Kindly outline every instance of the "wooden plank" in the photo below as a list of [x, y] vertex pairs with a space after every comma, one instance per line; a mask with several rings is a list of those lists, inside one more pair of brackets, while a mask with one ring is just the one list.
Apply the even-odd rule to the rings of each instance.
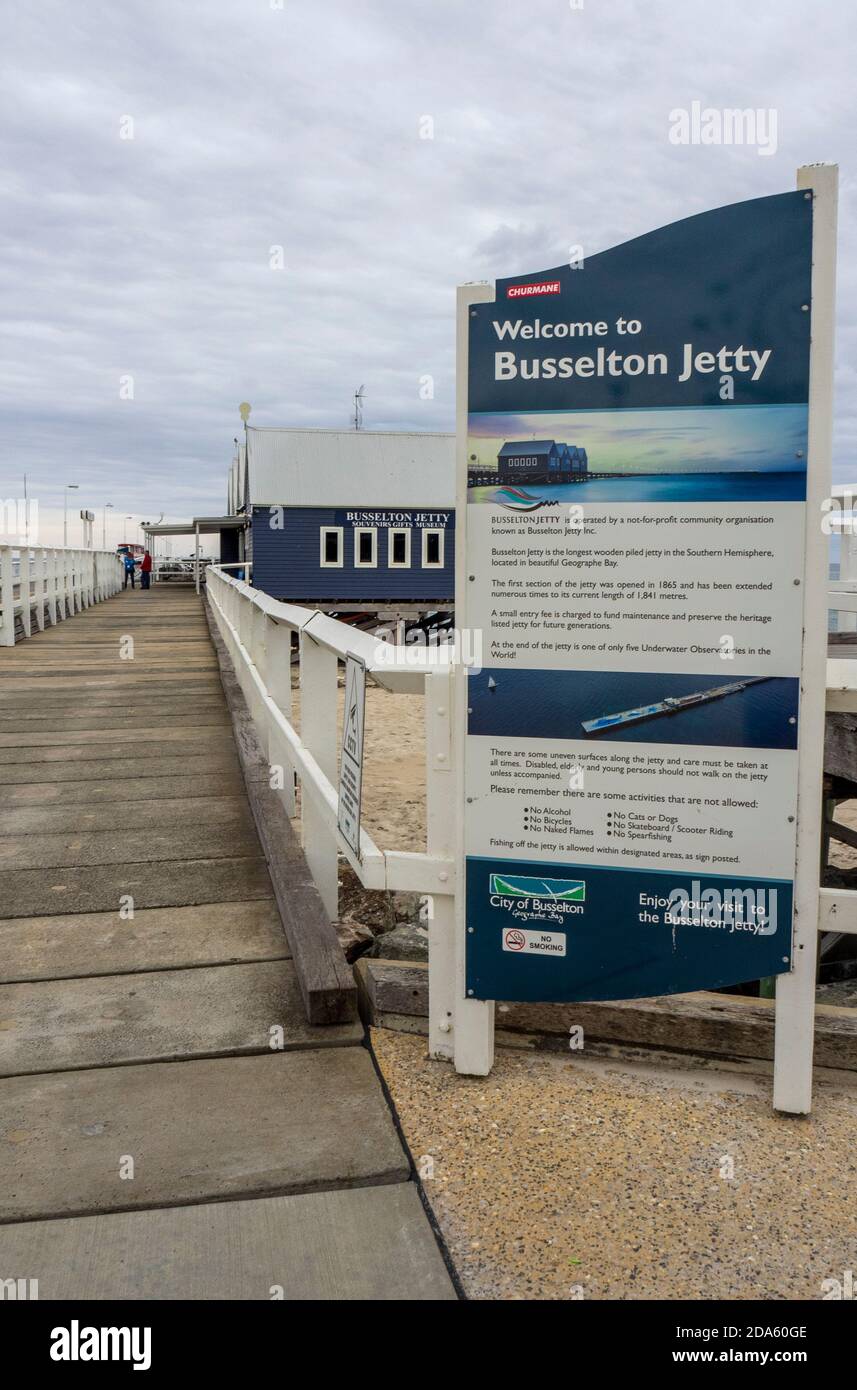
[[413, 1182], [381, 1186], [17, 1224], [0, 1227], [0, 1269], [30, 1271], [38, 1281], [40, 1300], [205, 1301], [270, 1300], [278, 1290], [285, 1301], [366, 1302], [455, 1300], [456, 1295]]
[[4, 729], [0, 734], [0, 753], [5, 761], [18, 760], [7, 757], [14, 749], [22, 749], [22, 761], [61, 748], [65, 749], [64, 757], [92, 756], [87, 750], [91, 744], [98, 746], [98, 756], [111, 756], [104, 749], [121, 748], [120, 756], [127, 756], [127, 744], [142, 745], [177, 743], [196, 751], [200, 748], [221, 748], [230, 744], [230, 731], [227, 725], [214, 725], [176, 726], [171, 716], [164, 723], [152, 716], [143, 727], [123, 727], [112, 731], [109, 738], [105, 738], [103, 727], [84, 729], [63, 728], [57, 731], [44, 731], [33, 729], [24, 721], [15, 730]]
[[193, 775], [145, 776], [114, 779], [24, 783], [4, 786], [2, 794], [2, 804], [11, 813], [17, 807], [102, 807], [118, 802], [165, 801], [215, 799], [238, 797], [245, 802], [245, 788], [236, 759], [230, 770], [218, 769]]
[[[774, 1052], [774, 1001], [705, 992], [651, 998], [592, 1003], [558, 1004], [498, 1003], [497, 1026], [506, 1032], [535, 1035], [567, 1047], [570, 1027], [583, 1027], [585, 1039], [724, 1057], [773, 1059]], [[390, 961], [362, 957], [355, 966], [365, 1020], [377, 1026], [390, 1025], [392, 1015], [416, 1021], [428, 1017], [428, 970], [423, 963]], [[857, 1072], [857, 1010], [818, 1004], [816, 1011], [816, 1061], [823, 1066]]]
[[[165, 733], [160, 730], [131, 730], [127, 739], [78, 741], [70, 734], [68, 742], [50, 745], [0, 745], [0, 765], [5, 767], [23, 766], [37, 772], [39, 763], [70, 764], [80, 762], [108, 762], [118, 759], [127, 760], [130, 755], [155, 759], [171, 757], [179, 759], [196, 758], [206, 755], [227, 760], [233, 753], [231, 730], [209, 729], [199, 731], [194, 737], [185, 739], [186, 730], [180, 729]], [[52, 776], [49, 769], [43, 776]]]
[[93, 731], [117, 733], [134, 729], [144, 730], [159, 725], [172, 728], [201, 729], [226, 727], [227, 717], [221, 706], [195, 710], [177, 705], [171, 709], [163, 706], [147, 711], [124, 710], [121, 706], [107, 706], [100, 711], [91, 709], [86, 715], [75, 715], [56, 709], [41, 711], [31, 708], [29, 712], [19, 709], [10, 711], [0, 707], [0, 729], [5, 734], [13, 734], [26, 744], [33, 732], [54, 734]]
[[259, 899], [183, 907], [136, 909], [133, 918], [121, 917], [117, 911], [0, 919], [0, 981], [6, 982], [83, 977], [285, 958], [290, 953], [273, 897]]
[[18, 763], [0, 764], [0, 785], [6, 786], [19, 784], [98, 781], [114, 778], [118, 786], [130, 779], [203, 776], [220, 773], [226, 778], [239, 769], [234, 750], [226, 749], [216, 754], [183, 754], [176, 750], [169, 756], [125, 756], [108, 759], [75, 760], [62, 762]]
[[355, 981], [314, 884], [304, 856], [278, 794], [269, 787], [268, 761], [264, 754], [231, 661], [206, 603], [206, 613], [221, 672], [224, 692], [233, 723], [240, 762], [255, 823], [266, 856], [270, 878], [296, 968], [308, 1021], [320, 1024], [349, 1022], [357, 1017], [357, 993]]
[[[9, 805], [5, 795], [0, 815], [0, 836], [13, 836], [34, 834], [60, 834], [74, 827], [74, 832], [108, 830], [115, 829], [119, 818], [116, 805], [84, 802], [72, 813], [67, 807], [51, 803], [32, 805]], [[144, 810], [134, 809], [134, 822], [161, 830], [167, 827], [188, 825], [249, 827], [253, 825], [242, 787], [240, 795], [214, 795], [178, 798], [155, 798], [148, 800]], [[120, 799], [135, 806], [134, 794], [127, 793]]]
[[356, 962], [355, 971], [363, 996], [372, 1010], [381, 1013], [412, 1014], [418, 1016], [428, 1016], [428, 964], [420, 962], [398, 962], [375, 958], [362, 957]]
[[254, 1054], [361, 1043], [364, 1031], [358, 1022], [330, 1027], [310, 1026], [304, 1018], [294, 966], [288, 959], [63, 980], [61, 988], [51, 981], [0, 984], [0, 1077], [152, 1062], [183, 1061], [194, 1058]]
[[[410, 1167], [366, 1049], [349, 1046], [260, 1055], [101, 1068], [0, 1079], [0, 1223], [195, 1203], [406, 1181]], [[122, 1157], [133, 1159], [133, 1177]]]
[[216, 901], [226, 902], [271, 897], [271, 882], [263, 855], [256, 857], [163, 861], [144, 863], [30, 870], [0, 870], [0, 902], [4, 916], [8, 918], [82, 912], [118, 911], [123, 897], [132, 898], [136, 908], [187, 906]]
[[190, 817], [179, 823], [162, 827], [127, 803], [116, 818], [130, 822], [129, 829], [73, 830], [46, 834], [36, 833], [0, 835], [0, 870], [54, 869], [66, 866], [80, 868], [89, 866], [257, 856], [262, 853], [249, 811], [245, 820], [237, 820], [232, 824], [199, 824]]

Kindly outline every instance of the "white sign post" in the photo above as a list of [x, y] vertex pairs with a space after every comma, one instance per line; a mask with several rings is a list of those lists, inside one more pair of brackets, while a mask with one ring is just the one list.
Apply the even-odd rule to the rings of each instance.
[[349, 654], [346, 660], [345, 699], [339, 779], [338, 826], [340, 833], [356, 857], [360, 860], [360, 824], [365, 702], [365, 665], [361, 660]]
[[818, 926], [818, 906], [826, 685], [828, 540], [821, 527], [823, 501], [830, 495], [831, 476], [838, 166], [814, 165], [798, 169], [797, 186], [813, 204], [812, 323], [809, 388], [808, 469], [803, 600], [804, 645], [801, 678], [801, 718], [792, 970], [777, 979], [775, 1014], [774, 1108], [785, 1113], [809, 1114], [811, 1107]]

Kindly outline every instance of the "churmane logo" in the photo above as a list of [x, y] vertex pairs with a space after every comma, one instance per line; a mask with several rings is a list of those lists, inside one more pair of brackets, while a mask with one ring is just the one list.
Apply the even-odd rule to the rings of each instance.
[[560, 282], [556, 280], [544, 281], [513, 285], [507, 288], [507, 298], [512, 299], [523, 298], [535, 296], [560, 294], [561, 290]]

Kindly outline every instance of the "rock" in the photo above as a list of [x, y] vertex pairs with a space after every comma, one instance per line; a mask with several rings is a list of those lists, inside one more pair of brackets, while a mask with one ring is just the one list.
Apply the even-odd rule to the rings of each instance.
[[428, 933], [426, 928], [409, 923], [399, 925], [377, 937], [368, 955], [374, 958], [394, 960], [428, 961]]
[[358, 922], [345, 919], [339, 921], [334, 924], [337, 935], [347, 961], [352, 964], [359, 956], [365, 953], [366, 947], [376, 939], [369, 928]]
[[397, 891], [392, 894], [392, 904], [395, 921], [416, 924], [420, 922], [420, 910], [423, 899], [419, 894], [408, 892]]

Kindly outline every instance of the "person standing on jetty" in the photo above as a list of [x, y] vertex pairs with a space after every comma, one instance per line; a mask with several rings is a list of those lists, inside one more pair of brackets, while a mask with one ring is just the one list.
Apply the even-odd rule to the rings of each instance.
[[135, 563], [133, 555], [130, 551], [125, 551], [123, 556], [124, 570], [124, 576], [123, 589], [128, 588], [129, 578], [132, 588], [136, 588], [135, 575]]
[[153, 564], [150, 552], [146, 549], [141, 564], [141, 587], [144, 589], [150, 589], [150, 578]]

